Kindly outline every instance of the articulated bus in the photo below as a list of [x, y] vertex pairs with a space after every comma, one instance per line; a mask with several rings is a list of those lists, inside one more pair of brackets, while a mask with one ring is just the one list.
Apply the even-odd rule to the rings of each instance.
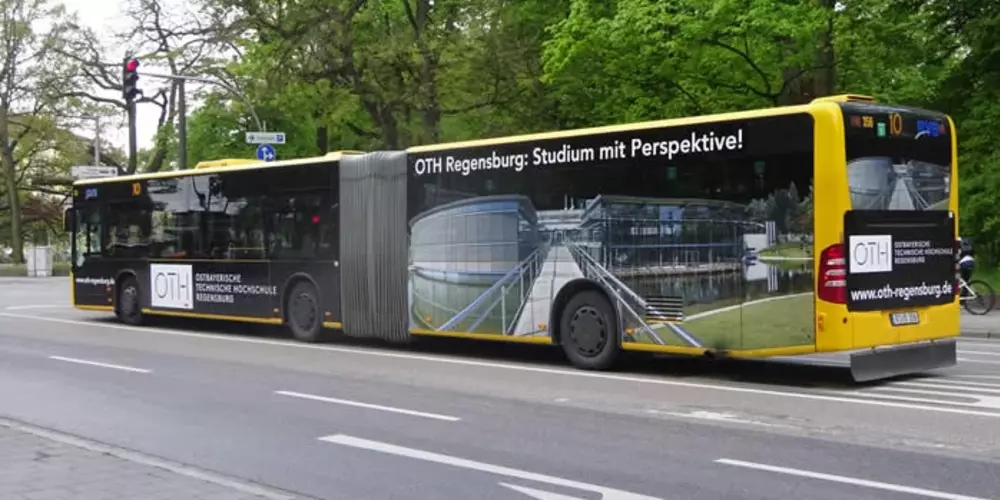
[[207, 161], [190, 170], [80, 181], [75, 184], [69, 225], [73, 235], [72, 300], [76, 308], [111, 312], [128, 325], [159, 315], [286, 325], [296, 339], [313, 342], [329, 333], [399, 342], [426, 335], [559, 345], [573, 366], [608, 370], [625, 350], [713, 357], [767, 357], [848, 351], [855, 379], [868, 380], [954, 365], [960, 318], [956, 284], [957, 196], [956, 137], [950, 117], [936, 112], [879, 104], [865, 96], [824, 97], [805, 105], [417, 147], [402, 151], [338, 152], [319, 157], [265, 163], [246, 160]]

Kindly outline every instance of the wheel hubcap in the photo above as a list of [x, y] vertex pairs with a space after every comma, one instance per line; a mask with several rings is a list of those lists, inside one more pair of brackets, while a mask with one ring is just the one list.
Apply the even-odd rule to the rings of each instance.
[[607, 341], [607, 323], [601, 312], [591, 306], [583, 306], [575, 311], [569, 323], [569, 334], [578, 352], [583, 355], [589, 357], [595, 356], [602, 351]]
[[293, 308], [293, 314], [295, 322], [302, 328], [307, 330], [313, 327], [317, 317], [315, 301], [311, 295], [303, 293], [297, 296]]
[[123, 290], [122, 297], [122, 304], [121, 304], [123, 313], [128, 316], [132, 316], [136, 314], [138, 308], [137, 304], [138, 290], [133, 286], [128, 286]]

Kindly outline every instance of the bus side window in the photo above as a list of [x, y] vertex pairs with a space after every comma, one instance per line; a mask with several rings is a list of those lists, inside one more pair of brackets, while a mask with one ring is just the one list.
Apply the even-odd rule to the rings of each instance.
[[105, 247], [105, 254], [110, 257], [127, 258], [145, 258], [149, 256], [150, 250], [150, 211], [131, 203], [121, 204], [116, 203], [108, 206], [106, 225], [108, 229], [108, 240]]
[[76, 227], [73, 262], [76, 267], [80, 267], [84, 265], [88, 259], [96, 256], [100, 256], [102, 247], [101, 240], [102, 227], [100, 214], [97, 206], [84, 206], [74, 211], [76, 219]]
[[324, 195], [317, 193], [295, 193], [270, 197], [271, 207], [265, 210], [270, 213], [268, 232], [269, 232], [269, 258], [313, 259], [330, 259], [328, 242], [324, 240], [332, 222], [329, 209], [324, 210]]

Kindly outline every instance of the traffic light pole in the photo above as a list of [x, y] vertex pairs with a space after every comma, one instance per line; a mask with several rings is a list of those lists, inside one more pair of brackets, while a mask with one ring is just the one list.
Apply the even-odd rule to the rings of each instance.
[[[122, 89], [127, 111], [128, 123], [129, 146], [128, 165], [128, 173], [135, 173], [137, 170], [137, 147], [136, 96], [141, 94], [136, 85], [138, 79], [138, 75], [136, 71], [140, 63], [137, 59], [133, 59], [131, 54], [127, 54], [123, 61], [122, 72]], [[99, 159], [94, 163], [99, 165]]]
[[128, 163], [129, 173], [135, 173], [137, 170], [137, 155], [136, 106], [134, 101], [126, 101], [127, 108], [129, 136], [129, 154]]
[[179, 148], [178, 157], [178, 166], [179, 170], [187, 170], [186, 123], [186, 117], [187, 113], [185, 85], [185, 81], [182, 79], [178, 81], [178, 117], [179, 125], [178, 144]]

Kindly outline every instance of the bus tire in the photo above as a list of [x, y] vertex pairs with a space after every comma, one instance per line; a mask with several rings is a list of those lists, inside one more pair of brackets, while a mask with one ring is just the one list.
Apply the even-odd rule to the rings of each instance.
[[604, 294], [594, 290], [584, 290], [571, 297], [562, 310], [560, 318], [560, 342], [565, 353], [572, 364], [579, 368], [591, 370], [603, 370], [611, 368], [617, 361], [620, 355], [620, 334], [614, 309]]
[[317, 342], [322, 340], [323, 327], [319, 295], [315, 286], [310, 281], [302, 280], [293, 284], [286, 300], [286, 324], [295, 339], [305, 342]]
[[128, 275], [120, 280], [116, 289], [115, 302], [115, 314], [120, 322], [130, 325], [140, 325], [144, 319], [141, 306], [140, 293], [138, 282], [134, 276]]

